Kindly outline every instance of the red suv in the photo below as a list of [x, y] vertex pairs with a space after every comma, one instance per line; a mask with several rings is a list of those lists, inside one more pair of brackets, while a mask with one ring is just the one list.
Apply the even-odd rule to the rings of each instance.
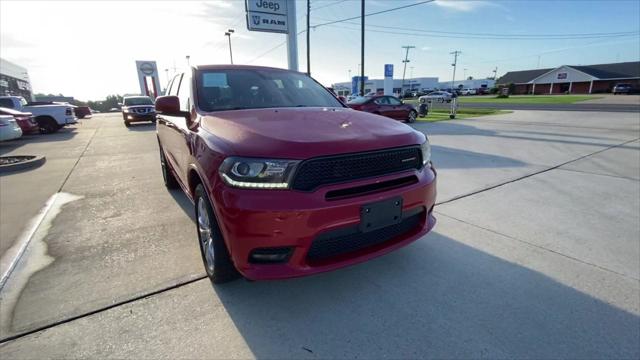
[[208, 275], [214, 283], [229, 281], [240, 274], [252, 280], [287, 278], [327, 271], [367, 260], [404, 246], [426, 234], [436, 224], [432, 213], [436, 195], [436, 173], [430, 161], [430, 145], [425, 135], [401, 123], [347, 108], [330, 92], [305, 74], [274, 68], [222, 65], [196, 67], [174, 77], [169, 86], [167, 95], [156, 99], [157, 128], [163, 177], [167, 188], [181, 187], [195, 205], [196, 224], [202, 257]]
[[413, 106], [405, 103], [399, 99], [393, 96], [374, 96], [370, 97], [358, 97], [348, 102], [347, 105], [353, 109], [372, 113], [384, 116], [398, 120], [402, 120], [411, 123], [415, 122], [418, 114]]

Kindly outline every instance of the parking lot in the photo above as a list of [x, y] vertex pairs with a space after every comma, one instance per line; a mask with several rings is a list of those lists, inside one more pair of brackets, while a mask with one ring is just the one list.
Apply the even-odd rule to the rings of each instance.
[[[0, 358], [64, 357], [137, 358], [425, 358], [640, 358], [640, 114], [636, 112], [517, 111], [507, 114], [473, 119], [414, 124], [415, 128], [429, 134], [438, 177], [437, 225], [430, 234], [405, 248], [369, 262], [330, 273], [283, 281], [251, 282], [241, 280], [213, 288], [205, 275], [199, 252], [191, 202], [180, 191], [167, 191], [162, 183], [155, 126], [143, 124], [125, 128], [120, 114], [100, 114], [53, 135], [28, 137], [0, 144], [0, 154], [46, 155], [48, 161], [40, 168], [0, 176], [0, 255], [4, 263], [30, 237], [30, 244], [0, 293]], [[47, 213], [38, 222], [38, 212], [47, 207]]]

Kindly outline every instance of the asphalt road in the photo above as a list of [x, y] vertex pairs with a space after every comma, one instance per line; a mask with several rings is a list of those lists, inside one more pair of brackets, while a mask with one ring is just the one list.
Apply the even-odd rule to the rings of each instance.
[[640, 104], [615, 104], [593, 103], [558, 104], [516, 104], [494, 103], [461, 103], [459, 107], [470, 108], [491, 108], [505, 110], [535, 110], [558, 111], [585, 111], [608, 112], [633, 112], [640, 113]]
[[162, 184], [154, 129], [150, 124], [125, 128], [118, 115], [99, 115], [61, 133], [0, 144], [0, 154], [44, 153], [49, 161], [39, 169], [0, 177], [0, 215], [2, 255], [14, 246], [47, 200], [59, 190], [28, 248], [0, 294], [0, 358], [120, 358], [427, 358], [639, 358], [640, 350], [640, 114], [631, 113], [517, 111], [507, 115], [415, 125], [417, 129], [429, 133], [439, 177], [436, 230], [410, 246], [370, 262], [326, 274], [284, 281], [256, 282], [239, 281], [214, 288], [204, 276], [197, 244], [191, 204], [180, 191], [167, 191]]

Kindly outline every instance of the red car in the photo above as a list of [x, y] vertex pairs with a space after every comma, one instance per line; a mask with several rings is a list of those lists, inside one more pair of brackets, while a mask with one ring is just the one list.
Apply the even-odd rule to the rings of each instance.
[[418, 114], [416, 110], [412, 105], [408, 104], [393, 96], [381, 95], [383, 96], [375, 95], [377, 96], [365, 97], [359, 97], [352, 100], [347, 103], [348, 106], [353, 109], [385, 116], [393, 119], [405, 121], [411, 123], [415, 122]]
[[165, 184], [169, 188], [181, 187], [194, 204], [199, 244], [207, 274], [214, 284], [231, 280], [240, 274], [254, 280], [287, 278], [323, 272], [358, 263], [387, 253], [415, 241], [431, 230], [435, 223], [433, 212], [436, 194], [436, 173], [430, 161], [430, 146], [426, 136], [404, 124], [347, 108], [332, 93], [305, 74], [273, 68], [225, 65], [195, 67], [172, 78], [166, 96], [158, 97], [155, 103], [161, 166]]
[[77, 106], [74, 108], [74, 112], [77, 118], [78, 117], [80, 119], [84, 119], [85, 117], [93, 115], [89, 107], [87, 106]]
[[39, 133], [40, 130], [38, 125], [33, 118], [32, 113], [27, 112], [23, 112], [8, 108], [0, 107], [0, 115], [12, 115], [22, 130], [23, 134], [30, 134]]

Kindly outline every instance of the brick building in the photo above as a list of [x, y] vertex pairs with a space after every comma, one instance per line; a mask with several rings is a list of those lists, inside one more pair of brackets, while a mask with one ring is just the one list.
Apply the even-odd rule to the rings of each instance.
[[529, 70], [508, 72], [496, 81], [500, 85], [515, 84], [514, 94], [562, 94], [567, 93], [580, 94], [601, 93], [610, 92], [617, 83], [630, 83], [636, 89], [640, 89], [640, 62], [626, 62], [620, 63], [589, 65], [583, 66], [565, 65], [555, 68]]

